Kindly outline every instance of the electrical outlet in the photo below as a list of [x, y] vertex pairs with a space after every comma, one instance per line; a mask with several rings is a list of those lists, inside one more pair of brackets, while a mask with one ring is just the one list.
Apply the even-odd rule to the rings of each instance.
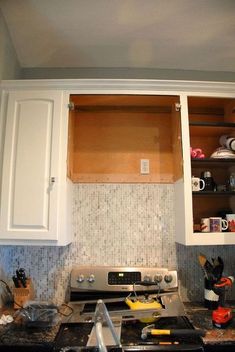
[[140, 173], [143, 174], [149, 174], [149, 159], [141, 159], [140, 162]]

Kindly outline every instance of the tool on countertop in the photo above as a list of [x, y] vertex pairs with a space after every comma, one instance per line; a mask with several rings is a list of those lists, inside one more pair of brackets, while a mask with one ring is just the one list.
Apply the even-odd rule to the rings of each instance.
[[212, 311], [212, 321], [214, 326], [218, 328], [225, 328], [231, 322], [232, 318], [232, 308], [228, 307], [225, 307], [225, 297], [226, 289], [232, 286], [232, 285], [234, 281], [234, 277], [230, 276], [231, 277], [222, 277], [218, 282], [214, 284], [214, 289], [215, 293], [219, 296], [219, 305], [217, 309]]
[[141, 334], [141, 339], [144, 340], [146, 339], [148, 335], [157, 336], [162, 336], [164, 335], [177, 337], [188, 336], [205, 336], [205, 331], [204, 331], [200, 329], [156, 329], [154, 324], [150, 324], [152, 325], [148, 325], [143, 328]]

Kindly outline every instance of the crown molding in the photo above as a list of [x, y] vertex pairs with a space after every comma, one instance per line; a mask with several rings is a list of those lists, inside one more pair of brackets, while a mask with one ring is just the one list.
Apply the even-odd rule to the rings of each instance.
[[214, 93], [219, 95], [223, 94], [235, 96], [235, 82], [193, 81], [169, 80], [120, 79], [44, 79], [39, 79], [37, 80], [5, 80], [1, 81], [1, 89], [5, 89], [9, 90], [16, 89], [48, 89], [68, 91], [72, 93], [79, 93], [84, 94], [89, 92], [90, 94], [100, 92], [104, 94], [114, 93], [139, 94], [145, 93], [150, 94], [156, 94], [156, 92], [160, 92], [162, 94], [175, 94], [192, 93], [196, 94], [207, 93], [210, 95]]

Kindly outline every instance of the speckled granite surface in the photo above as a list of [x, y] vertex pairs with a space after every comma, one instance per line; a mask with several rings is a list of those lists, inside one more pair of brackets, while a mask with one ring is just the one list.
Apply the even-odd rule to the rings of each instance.
[[[53, 327], [45, 329], [38, 329], [26, 328], [22, 325], [14, 322], [5, 326], [0, 326], [0, 351], [3, 351], [2, 347], [7, 345], [16, 346], [29, 346], [31, 345], [48, 347], [48, 350], [52, 348], [54, 340], [59, 329], [60, 325], [59, 323]], [[190, 321], [191, 321], [195, 328], [204, 329], [207, 334], [203, 338], [205, 345], [224, 344], [234, 344], [234, 350], [235, 348], [235, 317], [229, 326], [225, 329], [221, 329], [215, 328], [212, 324], [211, 316], [212, 312], [204, 308], [202, 304], [196, 303], [185, 303], [185, 310]]]
[[[53, 347], [55, 338], [60, 326], [60, 323], [52, 327], [40, 329], [30, 328], [25, 327], [22, 323], [15, 321], [14, 322], [6, 325], [0, 325], [0, 351], [31, 351], [31, 350], [35, 352], [40, 351], [51, 351]], [[8, 309], [6, 312], [4, 309], [0, 309], [0, 314], [14, 314], [14, 310]]]
[[217, 344], [230, 343], [234, 343], [234, 350], [235, 348], [235, 316], [232, 321], [227, 328], [223, 329], [219, 329], [214, 327], [212, 323], [212, 311], [209, 310], [203, 307], [203, 305], [199, 303], [185, 303], [186, 310], [188, 317], [194, 326], [195, 328], [199, 328], [205, 330], [206, 334], [202, 341], [206, 344]]

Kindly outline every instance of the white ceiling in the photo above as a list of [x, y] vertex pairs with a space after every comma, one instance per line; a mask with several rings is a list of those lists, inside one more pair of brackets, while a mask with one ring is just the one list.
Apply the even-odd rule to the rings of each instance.
[[122, 68], [149, 68], [217, 71], [228, 71], [235, 72], [235, 0], [0, 0], [0, 7], [7, 25], [20, 63], [22, 67], [74, 67], [78, 68], [93, 67]]

